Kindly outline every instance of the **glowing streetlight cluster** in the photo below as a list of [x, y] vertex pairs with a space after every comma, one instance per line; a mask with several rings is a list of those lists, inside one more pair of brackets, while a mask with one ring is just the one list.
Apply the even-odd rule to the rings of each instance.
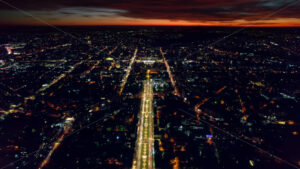
[[148, 69], [147, 74], [147, 79], [145, 83], [144, 84], [144, 89], [143, 94], [142, 103], [139, 122], [138, 123], [138, 135], [136, 143], [135, 154], [133, 161], [133, 164], [132, 169], [153, 169], [154, 167], [154, 130], [152, 108], [153, 93], [152, 88], [152, 80], [150, 79], [149, 72], [150, 72]]

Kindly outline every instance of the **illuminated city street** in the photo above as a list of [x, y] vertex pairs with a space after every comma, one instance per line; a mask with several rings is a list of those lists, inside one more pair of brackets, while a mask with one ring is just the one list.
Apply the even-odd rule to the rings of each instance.
[[137, 139], [136, 144], [135, 151], [135, 155], [133, 161], [133, 165], [132, 169], [150, 169], [154, 168], [154, 138], [153, 113], [152, 104], [153, 100], [153, 96], [152, 81], [149, 76], [149, 70], [147, 73], [147, 79], [144, 83], [144, 90], [142, 94], [142, 98], [141, 109], [139, 116]]
[[128, 68], [125, 70], [126, 72], [122, 80], [122, 82], [120, 88], [119, 95], [121, 95], [127, 82], [129, 76], [133, 65], [135, 61], [138, 50], [139, 49], [136, 49], [133, 56], [132, 57], [129, 64]]
[[206, 27], [112, 27], [73, 27], [61, 28], [79, 37], [74, 39], [61, 32], [44, 27], [26, 28], [15, 30], [6, 30], [1, 34], [0, 53], [0, 169], [151, 169], [298, 169], [300, 165], [300, 148], [299, 83], [299, 36], [300, 30], [296, 28], [253, 28], [234, 35], [215, 45], [210, 45], [221, 38], [239, 29], [232, 27], [210, 28]]
[[174, 93], [175, 95], [180, 97], [180, 95], [179, 91], [177, 87], [171, 71], [170, 68], [170, 67], [167, 60], [166, 61], [165, 55], [160, 47], [160, 52], [163, 58], [165, 66], [167, 70], [171, 83], [174, 89]]

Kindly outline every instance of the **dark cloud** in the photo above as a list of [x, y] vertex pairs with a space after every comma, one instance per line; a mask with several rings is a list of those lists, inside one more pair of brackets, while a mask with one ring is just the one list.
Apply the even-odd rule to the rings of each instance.
[[85, 18], [93, 17], [90, 15], [82, 15], [82, 17], [87, 17]]
[[[19, 8], [26, 10], [38, 10], [45, 11], [58, 10], [63, 8], [76, 7], [89, 7], [94, 9], [99, 8], [103, 9], [103, 8], [123, 10], [126, 11], [118, 14], [119, 15], [133, 18], [150, 19], [165, 19], [176, 20], [199, 21], [231, 21], [236, 19], [255, 20], [260, 19], [277, 9], [285, 5], [294, 1], [298, 1], [300, 0], [6, 0], [11, 4]], [[299, 3], [273, 16], [271, 19], [278, 18], [300, 18], [300, 2]], [[1, 3], [0, 9], [9, 9], [11, 8]], [[84, 12], [81, 16], [85, 16]]]
[[59, 13], [61, 14], [68, 15], [73, 15], [77, 13], [69, 12], [60, 11]]

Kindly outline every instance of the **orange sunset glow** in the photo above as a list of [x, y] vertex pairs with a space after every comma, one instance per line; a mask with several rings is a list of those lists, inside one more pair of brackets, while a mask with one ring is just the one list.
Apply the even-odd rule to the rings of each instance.
[[243, 0], [239, 1], [235, 0], [201, 0], [189, 1], [173, 0], [159, 1], [135, 0], [125, 1], [119, 0], [111, 2], [100, 0], [96, 2], [91, 0], [83, 1], [69, 1], [65, 0], [59, 1], [44, 1], [26, 0], [21, 2], [16, 0], [10, 0], [0, 3], [0, 24], [5, 25], [47, 25], [47, 24], [64, 26], [83, 25], [90, 25], [94, 26], [101, 25], [135, 25], [180, 26], [227, 26], [272, 27], [296, 27], [300, 26], [300, 20], [298, 12], [300, 8], [298, 1], [290, 0], [263, 1], [251, 0]]

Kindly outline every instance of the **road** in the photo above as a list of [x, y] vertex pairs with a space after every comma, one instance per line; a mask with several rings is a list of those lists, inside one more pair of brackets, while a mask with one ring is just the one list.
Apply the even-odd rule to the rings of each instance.
[[180, 97], [181, 96], [177, 87], [176, 86], [173, 76], [171, 72], [170, 67], [164, 55], [164, 51], [163, 53], [162, 48], [160, 48], [160, 52], [163, 58], [167, 71], [168, 72], [171, 83], [174, 89], [174, 93], [175, 95]]
[[127, 69], [125, 70], [126, 72], [122, 80], [121, 86], [120, 88], [119, 95], [121, 95], [127, 82], [127, 80], [130, 74], [131, 70], [136, 58], [138, 50], [138, 48], [136, 48], [133, 56], [131, 59], [130, 63]]
[[136, 143], [135, 152], [132, 169], [153, 169], [155, 165], [154, 162], [154, 136], [153, 111], [153, 104], [152, 106], [153, 98], [152, 81], [149, 77], [149, 70], [147, 74], [147, 79], [144, 83], [144, 88], [141, 109], [139, 116], [137, 139]]
[[62, 127], [63, 131], [59, 138], [56, 141], [52, 146], [52, 147], [45, 159], [43, 160], [38, 169], [42, 169], [49, 163], [52, 156], [55, 151], [56, 151], [63, 141], [66, 135], [69, 134], [69, 133], [72, 128], [73, 122], [76, 120], [72, 117], [67, 117], [69, 118], [66, 118], [65, 122], [65, 126]]

